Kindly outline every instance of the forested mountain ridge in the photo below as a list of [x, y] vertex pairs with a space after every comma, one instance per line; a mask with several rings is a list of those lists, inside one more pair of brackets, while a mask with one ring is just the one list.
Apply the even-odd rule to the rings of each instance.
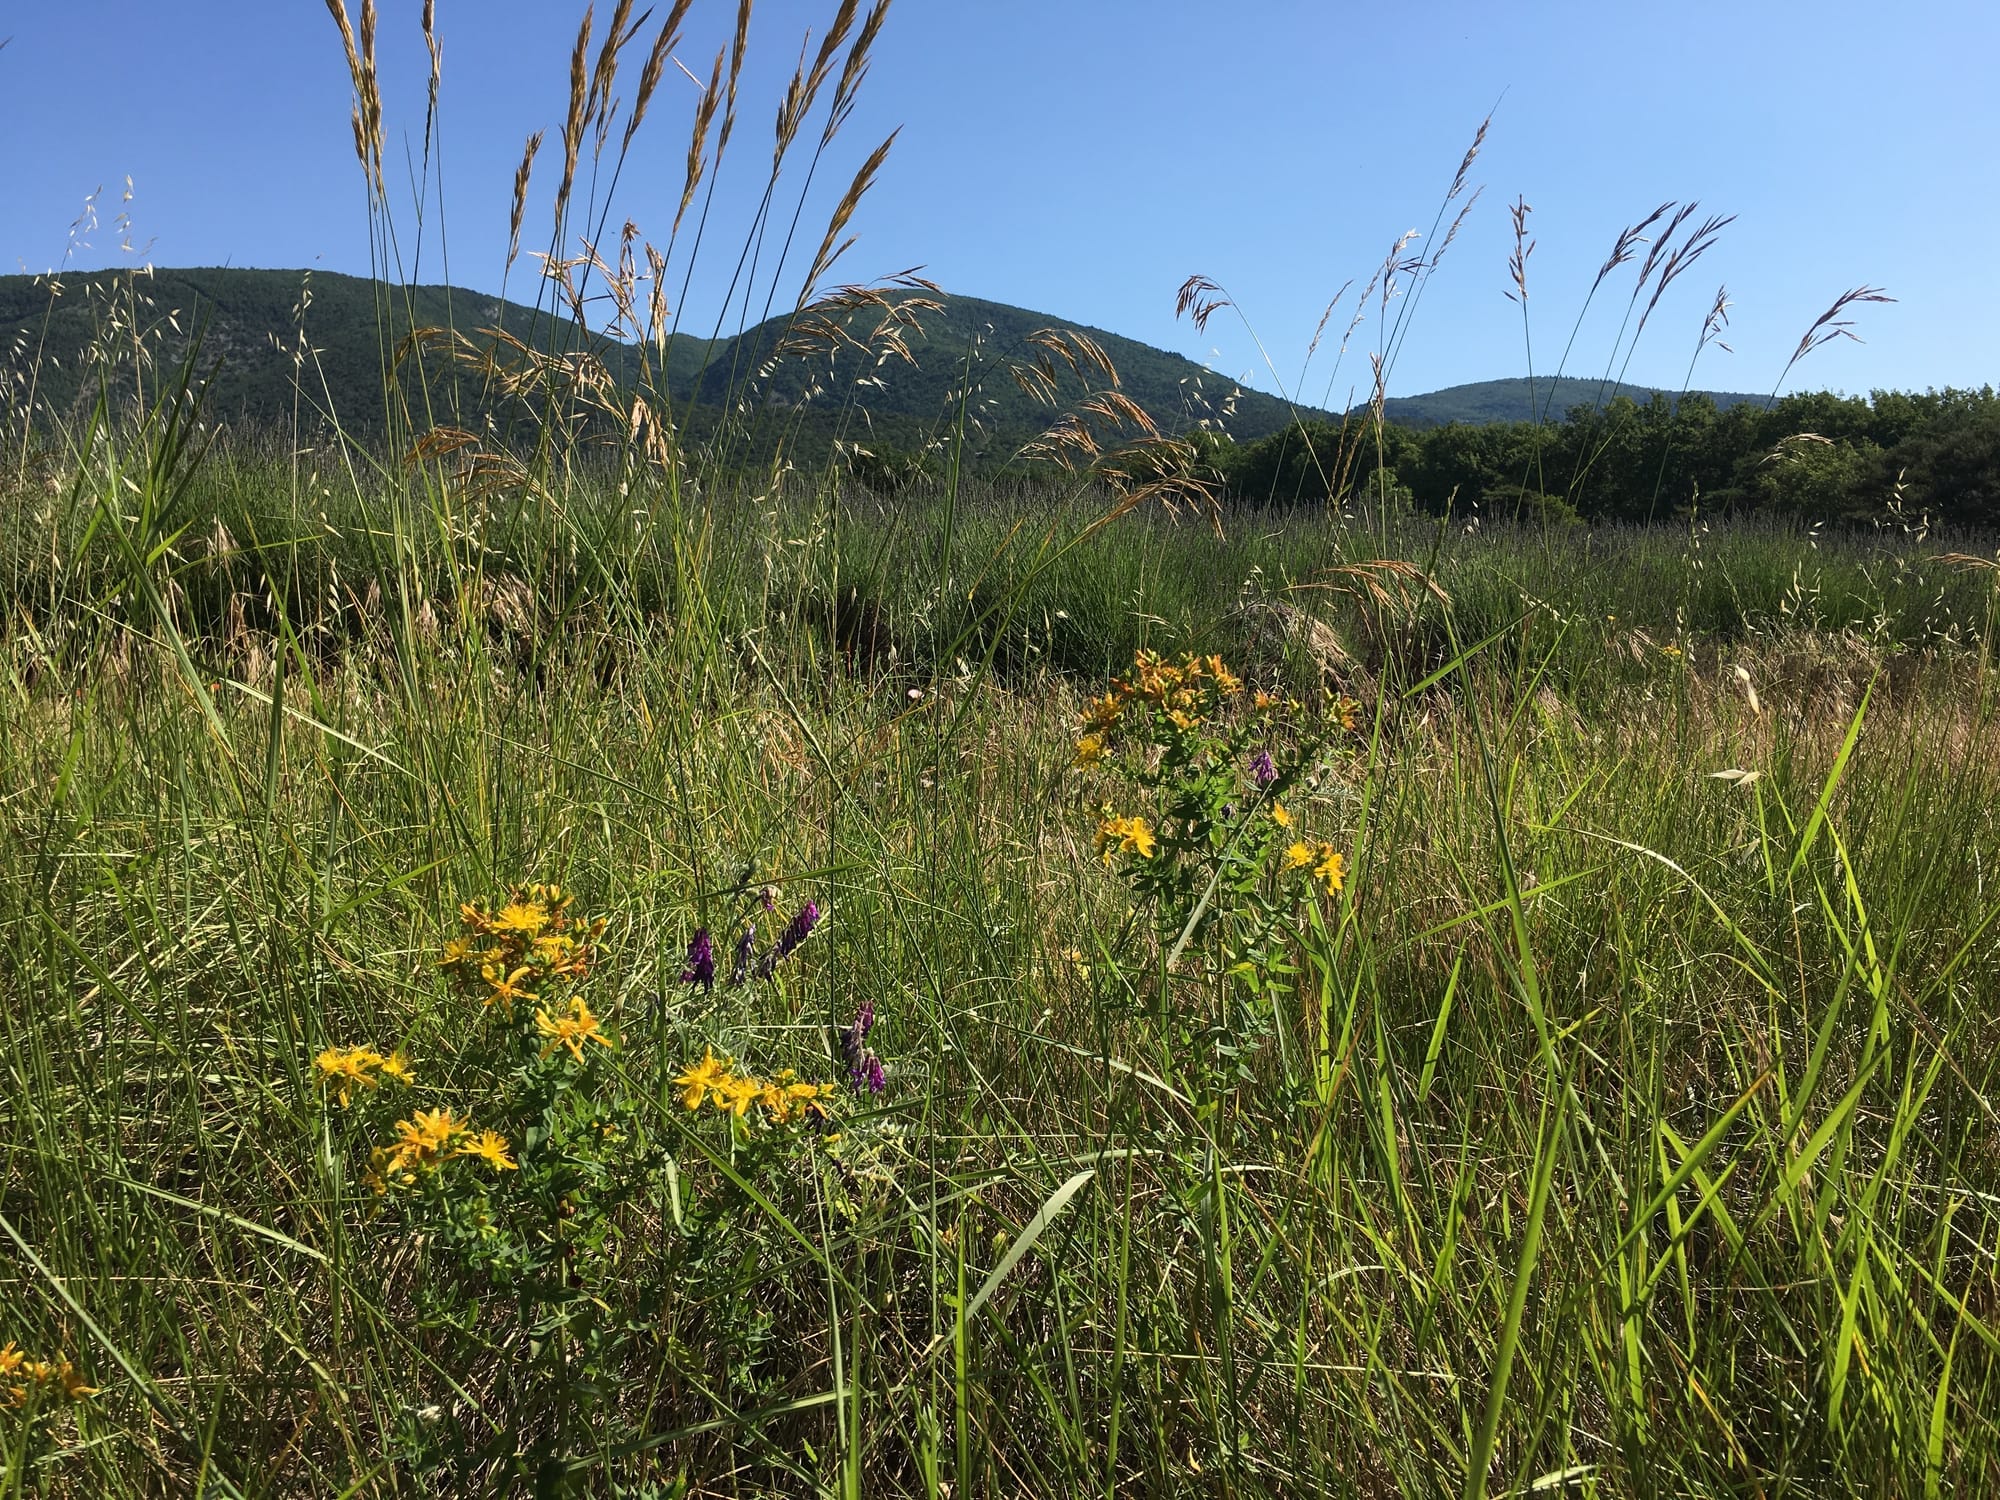
[[[0, 275], [0, 391], [35, 381], [37, 405], [47, 414], [74, 407], [92, 342], [130, 339], [133, 322], [156, 330], [155, 369], [170, 368], [201, 333], [197, 367], [207, 381], [206, 409], [217, 420], [267, 422], [332, 413], [349, 429], [365, 432], [379, 424], [386, 364], [411, 328], [455, 329], [482, 347], [491, 327], [538, 348], [589, 346], [620, 382], [638, 374], [640, 350], [519, 302], [447, 285], [391, 285], [335, 273], [225, 268], [158, 269], [129, 281], [137, 309], [119, 306], [127, 272], [92, 272], [57, 278], [62, 291], [53, 297], [49, 278]], [[808, 398], [831, 415], [862, 408], [907, 443], [956, 420], [958, 389], [970, 367], [974, 382], [966, 412], [983, 432], [1023, 441], [1048, 425], [1063, 402], [1082, 394], [1086, 383], [1067, 372], [1044, 400], [1009, 373], [1043, 358], [1030, 337], [1043, 328], [1078, 332], [1108, 355], [1122, 391], [1170, 431], [1207, 424], [1247, 441], [1278, 431], [1294, 418], [1287, 402], [1241, 387], [1184, 358], [1114, 334], [1005, 304], [948, 295], [918, 319], [904, 340], [910, 357], [881, 360], [864, 347], [872, 310], [860, 307], [846, 319], [855, 342], [804, 354], [794, 348], [798, 319], [777, 315], [731, 337], [674, 336], [667, 385], [675, 399], [713, 408], [796, 408]], [[488, 400], [480, 383], [431, 360], [436, 413], [468, 426]], [[296, 359], [302, 334], [311, 358]]]
[[[956, 416], [955, 392], [972, 354], [976, 388], [968, 412], [987, 427], [1017, 435], [1045, 426], [1052, 412], [1017, 385], [1005, 367], [1035, 359], [1029, 336], [1044, 328], [1075, 330], [1103, 349], [1118, 372], [1120, 388], [1170, 431], [1206, 424], [1244, 443], [1329, 414], [1243, 387], [1183, 357], [1094, 326], [975, 297], [944, 296], [942, 310], [923, 315], [909, 344], [914, 363], [892, 358], [879, 364], [850, 347], [835, 359], [773, 358], [795, 320], [773, 316], [737, 336], [674, 335], [669, 386], [676, 398], [717, 406], [747, 399], [790, 409], [812, 392], [821, 405], [845, 405], [851, 394], [871, 415], [931, 424]], [[516, 300], [444, 284], [392, 285], [336, 273], [226, 268], [156, 269], [132, 282], [142, 309], [165, 334], [155, 365], [169, 365], [200, 329], [200, 368], [209, 375], [206, 409], [222, 421], [276, 421], [323, 407], [345, 425], [364, 432], [379, 421], [385, 361], [410, 328], [452, 328], [473, 337], [495, 327], [538, 347], [580, 345], [574, 324]], [[48, 277], [0, 276], [0, 370], [19, 380], [39, 362], [39, 401], [58, 410], [75, 400], [82, 353], [96, 337], [129, 337], [130, 328], [112, 329], [111, 288], [126, 273], [98, 271], [58, 278], [63, 291], [52, 298]], [[1532, 383], [1513, 377], [1387, 400], [1388, 419], [1409, 426], [1526, 419], [1533, 410], [1560, 415], [1581, 401], [1652, 395], [1646, 388], [1569, 378]], [[637, 351], [626, 343], [594, 336], [588, 341], [618, 379], [631, 379], [637, 369]], [[1719, 408], [1755, 398], [1729, 392], [1706, 392]], [[295, 362], [301, 331], [312, 352], [311, 369]], [[865, 338], [865, 311], [848, 322]]]

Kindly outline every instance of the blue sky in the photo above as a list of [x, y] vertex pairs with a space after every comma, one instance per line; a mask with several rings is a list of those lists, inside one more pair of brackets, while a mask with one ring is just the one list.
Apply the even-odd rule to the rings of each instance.
[[[1391, 394], [1519, 373], [1527, 366], [1520, 309], [1508, 300], [1509, 203], [1532, 205], [1529, 317], [1538, 373], [1554, 364], [1599, 264], [1620, 229], [1668, 198], [1738, 217], [1660, 304], [1627, 377], [1678, 388], [1717, 285], [1729, 288], [1732, 353], [1705, 351], [1694, 384], [1767, 391], [1804, 330], [1838, 293], [1866, 282], [1899, 300], [1859, 310], [1859, 335], [1810, 355], [1787, 384], [1848, 390], [1986, 384], [2000, 374], [2000, 298], [1987, 264], [2000, 222], [1993, 149], [2000, 140], [2000, 8], [1954, 0], [1887, 11], [1850, 3], [1364, 7], [1274, 0], [896, 0], [861, 101], [805, 205], [808, 242], [859, 160], [894, 127], [903, 132], [857, 218], [841, 279], [867, 279], [918, 265], [949, 290], [1020, 304], [1175, 349], [1266, 389], [1293, 384], [1322, 308], [1345, 281], [1363, 284], [1402, 231], [1428, 227], [1474, 130], [1490, 108], [1493, 125], [1469, 179], [1485, 191], [1422, 297], [1392, 371]], [[349, 87], [335, 28], [320, 0], [70, 0], [58, 6], [0, 2], [0, 203], [0, 269], [135, 261], [368, 271], [368, 221], [348, 125]], [[489, 290], [500, 285], [511, 177], [527, 132], [549, 126], [523, 243], [546, 218], [579, 5], [441, 0], [443, 240], [451, 280]], [[769, 159], [770, 123], [806, 30], [822, 28], [832, 4], [761, 0], [711, 246], [695, 285], [688, 327], [709, 319]], [[663, 236], [678, 201], [695, 86], [670, 72], [622, 181], [613, 215]], [[425, 69], [416, 0], [382, 0], [382, 63], [392, 170], [421, 143]], [[1611, 357], [1630, 267], [1598, 298], [1567, 368], [1595, 376]], [[1227, 286], [1258, 336], [1225, 312], [1202, 333], [1174, 317], [1175, 289], [1197, 271]], [[696, 0], [678, 57], [703, 77], [734, 20], [734, 0]], [[1335, 379], [1334, 404], [1365, 382], [1379, 317], [1372, 307]], [[407, 173], [389, 195], [407, 261], [418, 245]], [[421, 242], [422, 279], [444, 279], [435, 202]], [[100, 185], [99, 228], [70, 253], [69, 224]], [[1322, 400], [1331, 368], [1323, 348], [1302, 393]], [[650, 34], [629, 52], [619, 92], [628, 95]], [[509, 294], [533, 288], [527, 260], [515, 265]], [[130, 213], [130, 254], [112, 220]]]

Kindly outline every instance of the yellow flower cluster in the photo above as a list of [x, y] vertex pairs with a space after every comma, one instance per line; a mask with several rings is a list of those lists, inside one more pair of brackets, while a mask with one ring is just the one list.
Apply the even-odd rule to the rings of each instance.
[[710, 1049], [701, 1063], [690, 1068], [673, 1080], [682, 1092], [682, 1101], [687, 1111], [699, 1110], [705, 1103], [736, 1118], [744, 1118], [753, 1107], [759, 1108], [771, 1124], [784, 1124], [796, 1116], [810, 1123], [823, 1123], [831, 1116], [823, 1100], [834, 1092], [833, 1085], [797, 1082], [791, 1069], [784, 1070], [767, 1080], [736, 1072], [729, 1061], [716, 1058]]
[[601, 1031], [599, 1020], [581, 997], [572, 997], [567, 1014], [553, 1015], [546, 1009], [537, 1008], [534, 1019], [537, 1031], [549, 1040], [540, 1053], [545, 1059], [560, 1048], [569, 1051], [578, 1063], [584, 1062], [583, 1042], [590, 1041], [612, 1050], [614, 1043]]
[[335, 1091], [341, 1106], [347, 1107], [356, 1089], [375, 1089], [384, 1077], [406, 1086], [414, 1081], [406, 1057], [400, 1049], [385, 1057], [374, 1049], [364, 1046], [330, 1047], [320, 1052], [313, 1061], [321, 1085]]
[[1156, 653], [1142, 650], [1136, 654], [1132, 675], [1114, 681], [1110, 692], [1088, 704], [1082, 716], [1083, 737], [1078, 746], [1078, 765], [1094, 764], [1103, 758], [1108, 735], [1133, 703], [1147, 703], [1160, 710], [1182, 731], [1192, 731], [1222, 699], [1240, 692], [1243, 685], [1218, 656], [1184, 655], [1179, 662], [1168, 662]]
[[475, 1135], [470, 1121], [447, 1109], [415, 1112], [411, 1118], [396, 1122], [397, 1139], [393, 1147], [375, 1147], [364, 1180], [379, 1195], [390, 1185], [413, 1186], [419, 1172], [435, 1169], [451, 1158], [474, 1157], [499, 1170], [517, 1170], [517, 1163], [508, 1155], [509, 1145], [505, 1137], [489, 1129]]
[[467, 992], [480, 994], [486, 1006], [498, 1005], [511, 1018], [516, 1001], [531, 1005], [537, 1001], [537, 987], [558, 980], [580, 980], [588, 973], [605, 927], [603, 918], [587, 921], [570, 912], [573, 896], [558, 886], [536, 884], [515, 888], [497, 912], [476, 903], [462, 903], [460, 911], [465, 934], [448, 942], [439, 965]]
[[1155, 836], [1143, 816], [1119, 817], [1108, 815], [1101, 818], [1096, 833], [1096, 849], [1108, 867], [1117, 853], [1134, 853], [1143, 859], [1149, 859], [1154, 855], [1156, 844]]
[[26, 1406], [32, 1392], [59, 1389], [64, 1399], [78, 1400], [97, 1393], [97, 1388], [87, 1385], [67, 1358], [59, 1355], [52, 1359], [32, 1359], [11, 1340], [0, 1348], [0, 1404], [18, 1408]]
[[1324, 883], [1329, 894], [1343, 890], [1345, 878], [1345, 857], [1330, 844], [1323, 842], [1315, 844], [1300, 840], [1292, 843], [1285, 852], [1286, 868], [1292, 870], [1311, 868], [1311, 875]]

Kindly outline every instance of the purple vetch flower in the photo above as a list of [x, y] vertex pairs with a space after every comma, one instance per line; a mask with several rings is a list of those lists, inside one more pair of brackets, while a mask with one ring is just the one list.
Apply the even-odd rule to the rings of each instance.
[[730, 978], [730, 986], [741, 986], [749, 977], [756, 936], [756, 925], [752, 922], [747, 923], [735, 946]]
[[684, 969], [680, 976], [681, 982], [700, 986], [705, 991], [713, 991], [715, 979], [715, 964], [712, 940], [707, 928], [697, 930], [690, 944]]
[[863, 1002], [843, 1036], [843, 1050], [851, 1061], [860, 1054], [875, 1021], [875, 1009], [873, 1000]]
[[821, 912], [814, 901], [808, 900], [793, 917], [772, 949], [764, 956], [757, 968], [758, 978], [771, 978], [779, 964], [801, 945], [817, 924]]
[[1251, 759], [1250, 770], [1253, 778], [1260, 789], [1267, 788], [1276, 780], [1278, 774], [1272, 758], [1268, 750], [1261, 750]]
[[851, 1088], [857, 1093], [881, 1094], [886, 1086], [884, 1066], [875, 1052], [865, 1044], [875, 1020], [875, 1008], [871, 999], [863, 1003], [850, 1025], [841, 1035], [842, 1051], [848, 1066]]

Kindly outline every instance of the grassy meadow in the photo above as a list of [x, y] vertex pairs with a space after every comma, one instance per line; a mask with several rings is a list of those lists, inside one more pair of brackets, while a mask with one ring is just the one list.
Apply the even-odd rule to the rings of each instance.
[[[283, 518], [204, 514], [153, 616], [101, 541], [20, 559], [6, 662], [4, 924], [9, 1338], [71, 1357], [99, 1389], [9, 1432], [17, 1494], [503, 1492], [561, 1469], [583, 1493], [1434, 1493], [1470, 1483], [1604, 1493], [1974, 1492], [1994, 1477], [1995, 945], [1991, 575], [1935, 562], [1932, 543], [1697, 530], [1577, 538], [1305, 518], [1226, 530], [1001, 496], [882, 512], [811, 496], [646, 532], [617, 575], [636, 608], [581, 585], [557, 544], [581, 509], [508, 538], [510, 567], [446, 591], [378, 589], [371, 544], [432, 576], [404, 494], [251, 551], [207, 546]], [[484, 1107], [508, 1087], [467, 1057], [488, 1017], [438, 971], [460, 904], [530, 880], [561, 882], [608, 922], [586, 994], [619, 1043], [573, 1082], [648, 1143], [643, 1183], [606, 1212], [585, 1298], [502, 1268], [430, 1265], [423, 1235], [368, 1192], [357, 1108]], [[1220, 653], [1251, 685], [1285, 697], [1270, 748], [1323, 745], [1287, 810], [1347, 858], [1341, 890], [1300, 893], [1267, 872], [1281, 962], [1247, 1000], [1222, 959], [1166, 958], [1148, 900], [1092, 847], [1102, 804], [1160, 817], [1110, 765], [1075, 767], [1080, 712], [1139, 651]], [[708, 1052], [839, 1084], [836, 1141], [765, 1134], [684, 1106], [674, 1079]], [[695, 929], [732, 941], [768, 882], [826, 915], [784, 969], [710, 991], [681, 979]], [[361, 1040], [408, 1054], [416, 1083], [340, 1108], [313, 1058]], [[507, 1372], [568, 1340], [582, 1393], [529, 1401]], [[848, 1088], [839, 1036], [867, 1004], [887, 1087]], [[1422, 564], [1441, 597], [1360, 563]]]
[[[388, 397], [398, 441], [215, 433], [172, 371], [131, 365], [138, 301], [106, 328], [96, 410], [46, 427], [9, 417], [0, 491], [0, 1496], [1244, 1496], [1985, 1494], [2000, 1488], [2000, 890], [1993, 541], [1906, 522], [1826, 533], [1691, 514], [1653, 528], [1498, 526], [1370, 502], [1263, 511], [1209, 505], [1191, 446], [1122, 406], [1107, 375], [1017, 480], [959, 475], [947, 411], [928, 476], [886, 499], [837, 461], [803, 469], [590, 360], [524, 346], [502, 383], [538, 421], [495, 443]], [[607, 181], [616, 39], [596, 52], [579, 38], [551, 246], [604, 213], [570, 191], [595, 118]], [[841, 6], [778, 158], [859, 81], [878, 16]], [[371, 6], [357, 39], [341, 6], [363, 169], [381, 183]], [[637, 263], [588, 260], [549, 295], [597, 273], [635, 329], [649, 326]], [[695, 119], [690, 162], [719, 157], [720, 72]], [[880, 153], [844, 196], [804, 286], [816, 288]], [[1051, 333], [1034, 366], [1086, 379], [1090, 352]], [[799, 304], [885, 316], [863, 290]]]

